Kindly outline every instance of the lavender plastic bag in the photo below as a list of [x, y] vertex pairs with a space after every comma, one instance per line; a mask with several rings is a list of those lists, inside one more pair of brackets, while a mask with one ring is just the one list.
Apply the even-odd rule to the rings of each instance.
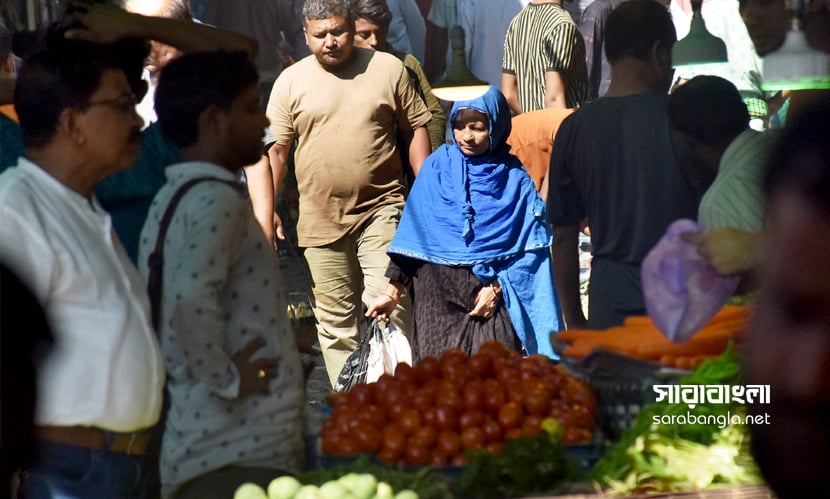
[[672, 223], [665, 234], [642, 262], [641, 271], [642, 284], [647, 312], [655, 324], [669, 340], [680, 343], [685, 342], [711, 319], [726, 303], [735, 291], [739, 282], [738, 277], [725, 277], [717, 273], [699, 254], [694, 246], [682, 240], [680, 235], [690, 232], [703, 232], [703, 227], [690, 219], [681, 219]]

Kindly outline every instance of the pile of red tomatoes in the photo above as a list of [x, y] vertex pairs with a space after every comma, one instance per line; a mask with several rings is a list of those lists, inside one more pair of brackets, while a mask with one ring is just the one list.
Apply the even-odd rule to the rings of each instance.
[[523, 357], [494, 340], [485, 344], [471, 357], [457, 349], [449, 349], [439, 357], [424, 357], [413, 365], [399, 364], [393, 375], [385, 374], [376, 382], [357, 385], [347, 392], [331, 394], [329, 401], [332, 411], [321, 428], [322, 452], [332, 455], [374, 454], [382, 461], [401, 465], [462, 465], [466, 463], [465, 451], [484, 449], [499, 454], [505, 440], [520, 436], [538, 434], [543, 426], [548, 430], [553, 426], [566, 444], [591, 442], [595, 419], [596, 400], [590, 386], [572, 377], [541, 354]]

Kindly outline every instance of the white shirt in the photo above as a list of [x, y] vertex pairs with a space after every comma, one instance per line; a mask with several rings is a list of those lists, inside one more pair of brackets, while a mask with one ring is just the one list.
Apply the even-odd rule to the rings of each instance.
[[18, 167], [9, 169], [0, 176], [0, 258], [26, 282], [44, 307], [56, 340], [55, 347], [42, 366], [38, 382], [39, 396], [35, 420], [38, 425], [71, 426], [75, 425], [92, 426], [119, 432], [130, 432], [150, 427], [157, 422], [160, 413], [164, 372], [159, 348], [151, 325], [148, 300], [143, 281], [112, 230], [110, 217], [94, 197], [89, 199], [70, 189], [35, 164], [21, 157]]
[[[286, 314], [287, 304], [277, 258], [254, 217], [248, 199], [226, 183], [207, 180], [195, 185], [181, 198], [165, 237], [161, 325], [161, 342], [167, 369], [172, 403], [162, 447], [161, 476], [163, 496], [168, 496], [189, 479], [230, 464], [297, 471], [298, 453], [302, 451], [302, 410], [304, 402], [303, 376], [299, 352]], [[174, 192], [190, 178], [207, 177], [235, 181], [238, 176], [213, 164], [198, 162], [174, 164], [166, 169], [168, 181], [154, 198], [142, 232], [139, 263], [143, 276], [148, 277], [147, 259], [156, 244], [160, 221]], [[270, 382], [271, 394], [238, 398], [239, 376], [231, 357], [258, 336], [267, 342], [253, 357], [278, 357], [278, 373]]]

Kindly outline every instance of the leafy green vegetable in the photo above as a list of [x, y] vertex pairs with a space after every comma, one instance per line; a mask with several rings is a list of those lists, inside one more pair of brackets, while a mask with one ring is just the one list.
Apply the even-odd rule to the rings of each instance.
[[[747, 431], [743, 425], [733, 425], [730, 416], [743, 417], [742, 409], [737, 403], [721, 404], [698, 403], [693, 409], [684, 404], [673, 404], [663, 401], [646, 405], [641, 410], [634, 425], [623, 433], [620, 438], [599, 461], [591, 472], [591, 478], [614, 492], [624, 494], [647, 491], [697, 490], [720, 484], [737, 484], [760, 483], [761, 479], [749, 452]], [[739, 356], [731, 343], [722, 355], [705, 361], [691, 375], [679, 380], [679, 384], [700, 384], [733, 385], [741, 382], [741, 364]], [[683, 424], [684, 419], [691, 415], [698, 420], [703, 416], [707, 423]], [[678, 422], [669, 424], [654, 424], [656, 417], [661, 421]]]
[[523, 437], [507, 440], [501, 453], [496, 455], [483, 451], [476, 451], [468, 454], [468, 465], [456, 484], [457, 497], [483, 499], [513, 497], [523, 497], [535, 493], [553, 491], [568, 480], [576, 478], [576, 464], [566, 457], [563, 445], [559, 437], [543, 432], [535, 437]]

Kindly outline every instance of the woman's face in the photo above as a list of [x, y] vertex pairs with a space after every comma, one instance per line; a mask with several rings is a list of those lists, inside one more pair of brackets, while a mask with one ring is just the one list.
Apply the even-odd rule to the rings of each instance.
[[458, 114], [453, 125], [453, 133], [456, 141], [463, 154], [470, 156], [480, 155], [489, 151], [490, 144], [488, 120], [486, 115], [478, 111], [471, 109], [462, 109]]

